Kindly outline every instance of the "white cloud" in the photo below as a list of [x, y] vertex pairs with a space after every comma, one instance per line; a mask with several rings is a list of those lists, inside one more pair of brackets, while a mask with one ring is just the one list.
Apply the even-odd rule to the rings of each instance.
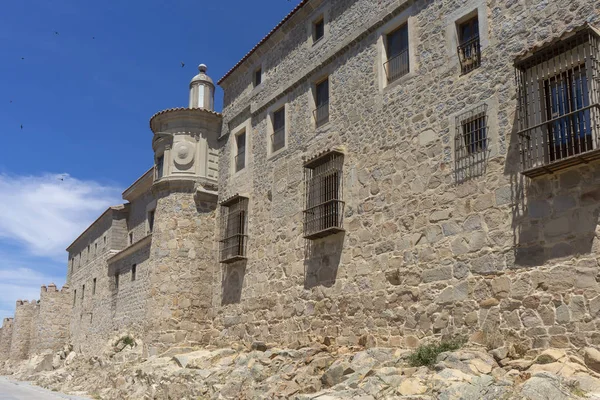
[[[65, 248], [110, 205], [121, 203], [120, 190], [115, 187], [103, 185], [93, 181], [84, 181], [73, 178], [66, 174], [47, 174], [39, 176], [16, 176], [0, 174], [0, 243], [4, 242], [21, 246], [30, 255], [56, 260], [66, 260]], [[0, 276], [0, 282], [4, 281]]]

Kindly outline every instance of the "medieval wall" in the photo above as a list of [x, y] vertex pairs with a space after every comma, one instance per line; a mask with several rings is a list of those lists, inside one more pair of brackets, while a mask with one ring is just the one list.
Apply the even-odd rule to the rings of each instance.
[[69, 323], [72, 306], [71, 302], [72, 300], [70, 290], [66, 285], [59, 291], [53, 283], [46, 287], [42, 286], [41, 292], [36, 314], [32, 323], [32, 332], [30, 350], [30, 355], [37, 354], [48, 351], [57, 351], [63, 348], [64, 345], [69, 342]]
[[10, 360], [22, 360], [27, 359], [30, 353], [30, 349], [32, 325], [32, 321], [38, 309], [37, 301], [26, 301], [17, 300], [16, 305], [15, 314], [13, 324], [10, 353]]
[[155, 225], [152, 237], [150, 276], [150, 294], [147, 305], [147, 342], [149, 354], [155, 354], [176, 344], [196, 345], [207, 341], [206, 335], [211, 333], [210, 313], [212, 294], [211, 284], [216, 267], [216, 242], [214, 238], [216, 197], [199, 198], [194, 196], [193, 188], [173, 190], [172, 186], [166, 191], [158, 189]]
[[9, 359], [11, 346], [13, 326], [13, 318], [3, 318], [2, 330], [0, 332], [0, 361], [3, 361]]
[[[317, 49], [311, 46], [306, 22], [319, 15], [319, 9], [295, 27], [286, 27], [284, 38], [255, 63], [263, 65], [265, 79], [259, 88], [251, 89], [251, 72], [235, 73], [225, 81], [224, 127], [234, 128], [250, 118], [251, 125], [249, 166], [238, 174], [232, 174], [233, 135], [224, 140], [220, 161], [220, 195], [223, 199], [237, 192], [250, 194], [248, 261], [221, 267], [213, 283], [216, 328], [223, 340], [243, 339], [292, 342], [310, 335], [330, 335], [342, 343], [356, 343], [361, 335], [373, 335], [381, 345], [416, 345], [425, 336], [498, 331], [534, 348], [600, 345], [598, 266], [598, 229], [600, 165], [588, 165], [532, 181], [520, 175], [515, 120], [516, 105], [513, 61], [518, 54], [571, 27], [600, 22], [599, 5], [584, 1], [483, 2], [419, 1], [405, 9], [398, 1], [339, 0], [329, 2], [329, 36]], [[344, 148], [345, 233], [310, 242], [302, 239], [303, 159], [331, 146]], [[488, 104], [490, 154], [482, 177], [457, 182], [453, 149], [455, 116], [482, 104]], [[488, 41], [482, 52], [482, 66], [463, 76], [447, 36], [459, 18], [476, 10]], [[382, 83], [381, 35], [402, 21], [408, 21], [410, 42], [416, 58], [408, 75], [391, 84]], [[275, 105], [287, 104], [287, 148], [274, 155], [268, 155], [268, 111]], [[330, 75], [330, 123], [317, 130], [312, 119], [312, 84], [323, 75]]]

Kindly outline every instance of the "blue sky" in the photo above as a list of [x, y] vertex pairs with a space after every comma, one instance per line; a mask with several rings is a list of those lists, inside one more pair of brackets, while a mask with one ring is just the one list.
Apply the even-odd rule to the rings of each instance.
[[[232, 0], [226, 1], [200, 0], [131, 0], [127, 1], [47, 0], [12, 0], [4, 2], [0, 20], [0, 124], [1, 128], [0, 175], [0, 318], [13, 314], [15, 299], [37, 299], [41, 284], [63, 284], [66, 267], [66, 246], [108, 206], [122, 202], [119, 193], [152, 165], [151, 134], [147, 122], [153, 114], [163, 109], [187, 105], [189, 80], [196, 74], [198, 63], [208, 64], [208, 73], [216, 82], [289, 12], [300, 0]], [[215, 103], [217, 110], [221, 110], [222, 94], [218, 88]]]

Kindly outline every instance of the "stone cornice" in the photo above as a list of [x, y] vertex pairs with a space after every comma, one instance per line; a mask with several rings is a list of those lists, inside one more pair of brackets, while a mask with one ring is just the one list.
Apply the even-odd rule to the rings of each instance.
[[149, 122], [151, 131], [155, 132], [159, 129], [157, 125], [164, 119], [188, 119], [192, 118], [202, 121], [217, 123], [221, 121], [222, 115], [214, 111], [207, 110], [203, 108], [189, 108], [181, 107], [179, 108], [174, 108], [161, 111], [155, 114], [151, 117]]
[[107, 263], [110, 264], [120, 260], [125, 257], [130, 255], [139, 250], [145, 246], [151, 243], [152, 232], [145, 237], [122, 250], [113, 256], [107, 259]]

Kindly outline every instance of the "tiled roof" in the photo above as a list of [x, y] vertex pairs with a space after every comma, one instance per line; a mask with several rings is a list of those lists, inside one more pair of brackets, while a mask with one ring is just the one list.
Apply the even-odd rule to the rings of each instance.
[[230, 75], [247, 59], [264, 43], [286, 22], [310, 0], [302, 0], [289, 14], [284, 17], [282, 21], [277, 24], [267, 35], [246, 54], [242, 59], [221, 78], [217, 83], [220, 84]]
[[588, 23], [587, 22], [581, 25], [573, 27], [562, 32], [557, 36], [550, 36], [545, 40], [540, 43], [538, 43], [534, 46], [525, 50], [518, 54], [515, 58], [515, 65], [518, 65], [529, 58], [531, 55], [552, 45], [567, 39], [582, 31], [589, 31], [600, 37], [600, 32]]

